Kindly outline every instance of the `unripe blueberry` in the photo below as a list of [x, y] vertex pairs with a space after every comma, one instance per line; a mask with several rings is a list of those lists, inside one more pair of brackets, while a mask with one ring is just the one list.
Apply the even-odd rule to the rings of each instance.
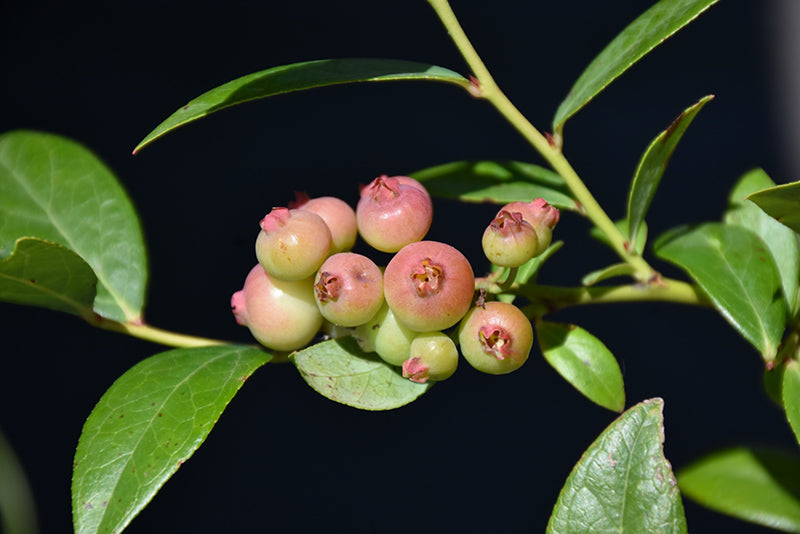
[[408, 328], [398, 321], [389, 307], [385, 306], [381, 311], [383, 317], [377, 332], [374, 342], [374, 346], [375, 350], [381, 358], [389, 364], [399, 366], [410, 356], [411, 344], [418, 333]]
[[542, 198], [537, 198], [529, 203], [518, 201], [507, 204], [501, 209], [513, 213], [517, 212], [521, 214], [523, 219], [531, 225], [536, 232], [539, 240], [538, 251], [534, 256], [537, 256], [545, 251], [549, 247], [552, 240], [552, 230], [558, 222], [560, 218], [560, 213], [558, 209], [548, 203]]
[[485, 303], [483, 307], [477, 306], [471, 309], [462, 321], [459, 330], [459, 342], [462, 354], [473, 367], [480, 371], [496, 375], [509, 373], [521, 367], [528, 358], [533, 342], [533, 330], [530, 322], [520, 309], [512, 304], [496, 301]]
[[256, 255], [259, 262], [272, 278], [289, 281], [303, 280], [314, 275], [317, 270], [329, 255], [332, 241], [330, 230], [321, 217], [310, 211], [276, 207], [260, 221], [261, 230], [256, 241]]
[[377, 265], [370, 259], [362, 255], [349, 252], [342, 252], [329, 257], [321, 266], [315, 278], [314, 292], [317, 305], [323, 317], [332, 323], [340, 326], [353, 327], [366, 323], [378, 312], [384, 302], [383, 291], [383, 275]]
[[317, 308], [314, 297], [313, 280], [309, 278], [301, 281], [282, 281], [271, 278], [259, 264], [253, 267], [246, 278], [243, 289], [233, 294], [231, 304], [237, 322], [249, 328], [253, 336], [262, 344], [270, 349], [288, 351], [299, 349], [310, 342], [322, 326], [323, 319]]
[[521, 213], [501, 210], [485, 230], [482, 239], [482, 245], [485, 255], [493, 264], [503, 267], [519, 267], [534, 257], [539, 253], [539, 240], [536, 232], [530, 224], [522, 218]]
[[383, 360], [392, 365], [399, 366], [410, 357], [410, 344], [419, 333], [409, 329], [397, 321], [386, 302], [373, 318], [354, 329], [353, 335], [358, 342], [361, 349], [367, 352], [376, 352]]
[[434, 241], [421, 241], [404, 246], [390, 261], [386, 268], [384, 276], [384, 292], [387, 303], [398, 321], [411, 330], [422, 332], [447, 329], [457, 323], [470, 308], [474, 292], [474, 276], [471, 266], [465, 256], [452, 246]]
[[332, 196], [312, 198], [302, 198], [298, 193], [298, 202], [289, 205], [295, 208], [312, 212], [320, 216], [329, 228], [332, 236], [331, 254], [352, 250], [358, 234], [356, 214], [352, 207], [342, 200]]
[[404, 183], [396, 177], [389, 177], [384, 175], [377, 178], [362, 189], [356, 212], [359, 233], [368, 244], [382, 252], [395, 252], [410, 243], [422, 240], [428, 232], [432, 222], [432, 203], [429, 195], [420, 184], [419, 187], [409, 183]]
[[403, 376], [415, 382], [424, 383], [430, 380], [439, 381], [447, 379], [455, 372], [458, 362], [458, 351], [455, 344], [450, 337], [441, 332], [428, 332], [416, 336], [411, 344], [411, 355], [402, 365]]

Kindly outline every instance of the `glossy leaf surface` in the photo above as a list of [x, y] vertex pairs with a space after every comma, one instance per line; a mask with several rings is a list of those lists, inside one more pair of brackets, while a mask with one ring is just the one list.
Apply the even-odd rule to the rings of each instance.
[[612, 411], [622, 412], [625, 404], [625, 396], [622, 373], [614, 356], [601, 341], [585, 330], [575, 325], [538, 321], [536, 327], [540, 347], [546, 359], [554, 369], [581, 393], [594, 402]]
[[453, 198], [468, 202], [488, 202], [504, 204], [514, 201], [523, 201], [528, 202], [540, 196], [559, 209], [578, 211], [578, 207], [563, 179], [553, 171], [537, 165], [514, 161], [460, 161], [440, 165], [417, 171], [408, 175], [422, 182], [433, 196], [444, 198]]
[[254, 371], [271, 359], [271, 355], [257, 348], [229, 345], [173, 350], [155, 355], [137, 364], [116, 381], [100, 400], [85, 423], [76, 452], [72, 486], [73, 521], [76, 534], [121, 532], [147, 504], [164, 484], [204, 441], [230, 400]]
[[797, 361], [791, 361], [784, 366], [782, 392], [783, 404], [787, 418], [799, 444], [800, 442], [800, 366]]
[[681, 232], [665, 236], [656, 243], [657, 255], [683, 268], [699, 285], [726, 320], [760, 351], [767, 363], [773, 361], [784, 329], [786, 309], [782, 296], [779, 275], [771, 255], [764, 244], [753, 232], [738, 226], [719, 223], [706, 223]]
[[0, 261], [0, 301], [43, 307], [86, 317], [92, 313], [92, 305], [95, 299], [97, 279], [89, 265], [75, 253], [60, 245], [34, 238], [22, 238], [16, 241], [12, 254], [7, 258]]
[[275, 67], [243, 76], [210, 90], [189, 102], [156, 127], [135, 149], [134, 153], [176, 128], [228, 107], [250, 101], [280, 94], [345, 83], [405, 80], [426, 80], [455, 84], [465, 88], [469, 88], [469, 81], [457, 73], [438, 66], [402, 60], [366, 58], [343, 58], [309, 61]]
[[3, 215], [3, 222], [0, 226], [0, 256], [8, 255], [18, 237], [35, 237], [62, 245], [72, 250], [90, 265], [98, 280], [94, 311], [102, 316], [119, 321], [135, 321], [141, 317], [147, 274], [145, 247], [137, 215], [130, 200], [112, 172], [91, 152], [76, 142], [51, 134], [27, 131], [14, 131], [0, 136], [0, 211]]
[[622, 533], [686, 533], [687, 529], [680, 494], [670, 465], [663, 455], [663, 400], [651, 399], [631, 407], [608, 427], [586, 451], [573, 469], [560, 493], [547, 528], [547, 533], [617, 534]]
[[344, 337], [319, 343], [289, 356], [305, 381], [316, 391], [331, 400], [357, 408], [367, 410], [387, 410], [397, 408], [413, 401], [428, 390], [433, 383], [419, 384], [402, 377], [401, 370], [386, 363], [373, 353], [364, 353], [353, 338]]
[[794, 232], [771, 217], [746, 197], [755, 192], [772, 187], [776, 185], [762, 169], [754, 169], [740, 178], [729, 195], [729, 207], [724, 216], [725, 223], [741, 226], [750, 230], [760, 237], [772, 254], [779, 272], [785, 299], [789, 310], [794, 310], [796, 306], [798, 283], [800, 279], [800, 248], [798, 247], [797, 236]]
[[782, 185], [759, 191], [748, 196], [747, 198], [752, 201], [762, 209], [766, 213], [794, 231], [800, 233], [800, 181]]
[[687, 109], [665, 130], [659, 133], [651, 142], [642, 156], [636, 169], [630, 190], [628, 202], [628, 214], [629, 242], [635, 242], [639, 228], [654, 197], [666, 167], [672, 154], [687, 128], [705, 104], [712, 99], [712, 94], [701, 99], [695, 104]]
[[678, 472], [679, 485], [684, 495], [700, 504], [718, 512], [761, 525], [789, 532], [800, 533], [800, 458], [783, 452], [760, 449], [736, 448], [716, 452], [695, 462]]
[[557, 110], [553, 122], [553, 132], [561, 133], [565, 122], [619, 76], [645, 55], [694, 19], [719, 0], [660, 0], [628, 26], [608, 44], [583, 72]]

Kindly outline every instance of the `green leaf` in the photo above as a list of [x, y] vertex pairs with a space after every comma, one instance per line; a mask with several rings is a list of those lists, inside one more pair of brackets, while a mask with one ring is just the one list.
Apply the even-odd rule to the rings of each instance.
[[134, 154], [150, 143], [181, 126], [228, 107], [250, 101], [280, 94], [320, 87], [347, 83], [404, 80], [426, 80], [456, 84], [468, 90], [470, 82], [457, 73], [448, 69], [428, 64], [401, 60], [368, 58], [341, 58], [310, 61], [280, 66], [243, 76], [213, 89], [194, 99], [167, 118], [142, 140], [134, 150]]
[[514, 201], [529, 201], [541, 197], [557, 208], [581, 212], [579, 205], [573, 198], [562, 177], [550, 170], [540, 166], [516, 161], [458, 161], [432, 167], [414, 172], [408, 175], [422, 182], [433, 196], [444, 198], [452, 198], [468, 202], [488, 202], [504, 204]]
[[102, 397], [85, 423], [76, 452], [72, 485], [72, 505], [75, 533], [121, 532], [149, 502], [164, 484], [204, 441], [228, 403], [252, 373], [271, 359], [270, 354], [253, 347], [228, 345], [167, 351], [148, 358], [127, 371]]
[[611, 41], [583, 72], [557, 110], [553, 122], [553, 130], [557, 135], [561, 134], [565, 122], [626, 70], [657, 46], [693, 20], [718, 0], [661, 0], [640, 16]]
[[779, 272], [785, 300], [789, 311], [795, 311], [797, 304], [798, 282], [800, 278], [800, 251], [797, 240], [797, 235], [790, 229], [776, 221], [751, 201], [746, 199], [748, 195], [776, 185], [762, 169], [754, 169], [743, 175], [731, 191], [729, 198], [729, 207], [724, 216], [725, 223], [741, 226], [750, 230], [760, 237], [772, 254]]
[[678, 474], [679, 485], [684, 495], [700, 504], [718, 512], [740, 519], [787, 532], [800, 533], [800, 458], [783, 452], [761, 449], [751, 449], [742, 447], [720, 451], [705, 457], [680, 470]]
[[416, 383], [402, 377], [400, 370], [386, 363], [373, 353], [367, 354], [360, 350], [356, 341], [350, 337], [343, 337], [319, 343], [301, 351], [291, 354], [290, 358], [299, 370], [304, 380], [316, 391], [331, 400], [357, 408], [367, 410], [387, 410], [397, 408], [415, 400], [432, 386], [431, 382], [424, 384]]
[[747, 198], [752, 201], [762, 209], [766, 213], [794, 231], [800, 233], [800, 181], [798, 181], [762, 190], [749, 195]]
[[[638, 255], [642, 255], [647, 242], [648, 230], [646, 222], [642, 221], [640, 225], [639, 230], [636, 235], [634, 250]], [[610, 247], [610, 243], [605, 235], [598, 227], [592, 227], [589, 232], [591, 236]], [[615, 221], [615, 225], [623, 236], [629, 234], [629, 227], [627, 218]]]
[[792, 361], [784, 365], [782, 394], [783, 398], [783, 405], [785, 409], [788, 420], [798, 442], [800, 444], [800, 366], [797, 361]]
[[663, 455], [663, 400], [649, 399], [629, 409], [607, 428], [587, 450], [573, 469], [562, 489], [547, 528], [548, 533], [616, 534], [623, 533], [686, 533], [687, 529], [680, 494], [670, 465]]
[[625, 396], [622, 373], [615, 358], [602, 342], [585, 330], [575, 325], [538, 321], [536, 325], [540, 347], [546, 359], [554, 369], [572, 385], [588, 398], [599, 405], [613, 411], [622, 412], [625, 404]]
[[14, 250], [9, 257], [0, 261], [0, 301], [26, 305], [38, 306], [86, 317], [92, 315], [92, 304], [95, 298], [97, 279], [89, 265], [79, 256], [70, 250], [60, 245], [33, 238], [21, 238], [15, 242]]
[[141, 319], [147, 275], [145, 246], [138, 218], [132, 203], [112, 172], [91, 152], [73, 141], [51, 134], [27, 131], [15, 131], [0, 135], [0, 211], [3, 215], [3, 222], [0, 226], [0, 256], [8, 255], [19, 237], [35, 237], [63, 245], [78, 254], [92, 268], [98, 280], [94, 309], [99, 315], [113, 320], [134, 322]]
[[732, 326], [760, 351], [765, 361], [771, 362], [775, 359], [777, 348], [782, 336], [786, 314], [778, 272], [771, 255], [764, 244], [753, 232], [738, 226], [719, 223], [706, 223], [677, 233], [671, 233], [659, 239], [656, 245], [656, 254], [684, 269], [699, 285], [708, 296], [715, 307]]
[[636, 242], [637, 232], [654, 197], [665, 169], [675, 148], [686, 130], [702, 107], [712, 99], [714, 95], [709, 95], [700, 99], [697, 103], [683, 111], [668, 128], [657, 135], [651, 142], [642, 156], [635, 172], [629, 195], [628, 206], [628, 213], [629, 241]]
[[596, 270], [589, 273], [582, 278], [582, 284], [585, 286], [591, 286], [601, 281], [616, 277], [625, 276], [632, 276], [636, 270], [628, 263], [618, 263], [606, 267], [602, 269]]

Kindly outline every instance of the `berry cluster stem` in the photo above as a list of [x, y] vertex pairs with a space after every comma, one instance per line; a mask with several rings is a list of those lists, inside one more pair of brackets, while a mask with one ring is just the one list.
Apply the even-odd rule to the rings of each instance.
[[193, 348], [205, 346], [229, 344], [233, 342], [189, 335], [161, 329], [145, 324], [136, 324], [125, 322], [120, 322], [96, 316], [87, 321], [93, 326], [103, 329], [120, 333], [126, 334], [131, 336], [167, 346], [181, 348]]
[[564, 180], [577, 201], [581, 204], [584, 213], [598, 229], [604, 233], [615, 252], [634, 269], [633, 276], [640, 282], [648, 282], [658, 274], [641, 256], [630, 250], [626, 239], [599, 204], [563, 154], [556, 143], [551, 144], [514, 105], [499, 88], [463, 30], [447, 0], [428, 0], [458, 49], [474, 74], [474, 85], [469, 88], [472, 95], [489, 101], [522, 135], [546, 160], [551, 166]]

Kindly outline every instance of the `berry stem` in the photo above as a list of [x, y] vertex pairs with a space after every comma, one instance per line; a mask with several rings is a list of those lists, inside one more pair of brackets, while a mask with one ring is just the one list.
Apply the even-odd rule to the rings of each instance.
[[[616, 286], [570, 287], [545, 286], [533, 284], [521, 285], [510, 291], [531, 300], [532, 304], [526, 308], [527, 315], [536, 317], [565, 308], [579, 305], [630, 302], [655, 301], [702, 306], [712, 306], [707, 298], [694, 286], [682, 281], [664, 278], [657, 283], [647, 284], [631, 284]], [[487, 292], [500, 292], [488, 287]]]
[[561, 151], [560, 143], [550, 143], [513, 104], [499, 88], [463, 30], [447, 0], [428, 0], [458, 49], [474, 74], [475, 80], [468, 90], [476, 97], [488, 100], [548, 162], [551, 166], [565, 181], [575, 198], [582, 206], [584, 214], [604, 233], [615, 252], [634, 269], [633, 277], [640, 282], [646, 282], [654, 278], [657, 273], [641, 256], [628, 249], [626, 239], [596, 200]]
[[518, 267], [514, 267], [512, 268], [505, 268], [501, 269], [506, 272], [504, 279], [501, 283], [498, 284], [499, 289], [502, 291], [508, 290], [514, 282], [518, 271]]
[[146, 340], [163, 345], [181, 348], [192, 348], [204, 346], [232, 344], [233, 342], [194, 336], [166, 330], [143, 324], [136, 324], [116, 321], [97, 316], [88, 321], [91, 325], [99, 328], [129, 335], [138, 338]]

